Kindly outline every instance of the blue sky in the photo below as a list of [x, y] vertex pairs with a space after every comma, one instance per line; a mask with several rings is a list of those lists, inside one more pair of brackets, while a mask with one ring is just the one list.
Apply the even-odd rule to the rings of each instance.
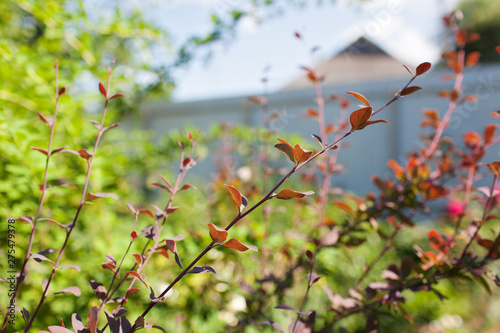
[[[208, 62], [201, 59], [175, 73], [177, 88], [174, 93], [174, 100], [181, 101], [207, 99], [244, 95], [258, 94], [262, 93], [262, 77], [264, 68], [269, 67], [269, 91], [276, 91], [301, 73], [299, 66], [311, 64], [308, 49], [313, 46], [320, 46], [315, 56], [315, 61], [329, 58], [364, 33], [403, 63], [414, 67], [420, 62], [437, 60], [444, 35], [441, 23], [442, 15], [451, 10], [458, 0], [371, 0], [361, 4], [355, 1], [337, 0], [333, 4], [327, 0], [321, 5], [315, 5], [316, 1], [301, 9], [291, 7], [282, 14], [260, 24], [247, 17], [241, 24], [234, 40], [228, 44], [220, 44], [213, 48], [213, 56]], [[208, 31], [210, 13], [223, 10], [243, 3], [247, 0], [176, 0], [157, 5], [153, 18], [170, 32], [175, 45], [191, 35]], [[307, 43], [307, 47], [293, 36], [296, 31], [300, 32]]]

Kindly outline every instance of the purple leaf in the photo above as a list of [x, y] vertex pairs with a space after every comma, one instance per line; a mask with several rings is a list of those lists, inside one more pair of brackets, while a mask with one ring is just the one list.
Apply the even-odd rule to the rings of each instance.
[[310, 286], [317, 282], [317, 281], [322, 278], [319, 276], [314, 272], [310, 273], [309, 272], [306, 276], [308, 282], [309, 280], [309, 284]]
[[106, 289], [101, 283], [97, 282], [94, 280], [90, 280], [89, 282], [94, 292], [98, 299], [103, 300], [105, 300], [104, 299], [106, 295]]
[[81, 292], [79, 288], [75, 286], [71, 286], [73, 287], [68, 287], [64, 289], [53, 293], [54, 295], [57, 294], [63, 294], [70, 293], [78, 297], [81, 296]]
[[196, 266], [187, 273], [206, 273], [210, 272], [211, 273], [216, 274], [215, 270], [212, 267], [208, 266]]
[[270, 321], [264, 321], [266, 322], [261, 322], [262, 325], [266, 325], [270, 326], [276, 330], [280, 332], [286, 333], [285, 332], [285, 330], [277, 323]]
[[70, 330], [64, 327], [58, 326], [49, 326], [48, 328], [51, 333], [75, 333]]
[[78, 315], [77, 313], [73, 313], [72, 316], [72, 325], [73, 329], [77, 332], [84, 329], [84, 326], [81, 319]]
[[284, 304], [280, 304], [276, 306], [275, 309], [279, 309], [290, 310], [297, 312], [299, 311], [295, 308], [291, 306]]
[[59, 265], [58, 268], [65, 269], [74, 269], [79, 272], [81, 271], [80, 267], [78, 265], [74, 264], [70, 265]]
[[27, 324], [30, 320], [30, 314], [28, 310], [23, 307], [21, 312], [24, 320]]
[[295, 333], [300, 331], [305, 325], [303, 321], [297, 320], [299, 321], [293, 321], [288, 327], [289, 332], [291, 333]]
[[31, 253], [30, 258], [31, 259], [33, 259], [38, 262], [44, 261], [48, 261], [49, 262], [53, 265], [55, 264], [49, 259], [43, 255], [36, 253]]

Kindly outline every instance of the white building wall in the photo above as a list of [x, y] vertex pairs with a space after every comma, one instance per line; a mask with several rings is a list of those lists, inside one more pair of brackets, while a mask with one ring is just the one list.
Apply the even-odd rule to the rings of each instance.
[[[418, 77], [413, 83], [424, 89], [402, 98], [375, 116], [387, 120], [390, 124], [377, 124], [352, 134], [346, 142], [350, 142], [351, 147], [339, 151], [339, 162], [344, 165], [345, 173], [334, 178], [335, 185], [364, 194], [373, 188], [370, 178], [372, 174], [383, 175], [388, 173], [386, 163], [388, 159], [403, 160], [407, 152], [418, 148], [420, 144], [422, 108], [437, 109], [443, 116], [448, 106], [448, 100], [439, 98], [437, 94], [442, 89], [452, 90], [453, 81], [441, 82], [441, 76], [450, 72], [446, 70], [435, 70]], [[181, 129], [188, 124], [206, 131], [216, 123], [223, 122], [253, 126], [262, 126], [262, 112], [259, 106], [249, 104], [246, 100], [246, 96], [239, 97], [178, 103], [157, 103], [146, 105], [143, 110], [143, 114], [150, 114], [146, 121], [148, 127], [161, 135], [173, 129]], [[470, 130], [474, 130], [481, 134], [486, 123], [500, 123], [499, 119], [490, 117], [491, 112], [500, 109], [500, 66], [484, 65], [466, 71], [463, 87], [466, 93], [477, 93], [478, 103], [469, 102], [458, 107], [445, 133], [453, 137], [457, 143], [462, 143], [461, 135]], [[271, 124], [278, 138], [280, 131], [298, 133], [304, 137], [303, 146], [315, 148], [317, 144], [311, 137], [311, 133], [318, 134], [317, 123], [310, 119], [301, 118], [307, 107], [314, 107], [314, 89], [277, 92], [269, 96], [270, 111], [285, 110], [285, 116]], [[325, 97], [332, 93], [342, 94], [348, 91], [356, 91], [367, 97], [375, 108], [382, 106], [407, 82], [403, 80], [382, 80], [377, 83], [351, 84], [323, 87]], [[326, 105], [326, 120], [338, 119], [339, 107], [334, 101]], [[205, 161], [195, 168], [202, 176], [214, 170], [213, 161]], [[493, 147], [486, 159], [488, 161], [500, 160], [500, 147]], [[352, 102], [349, 113], [356, 109], [357, 100], [346, 94]]]

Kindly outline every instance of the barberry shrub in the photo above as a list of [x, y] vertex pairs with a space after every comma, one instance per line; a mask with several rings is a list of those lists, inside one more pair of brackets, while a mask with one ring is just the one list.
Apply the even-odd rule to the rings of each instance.
[[[413, 70], [406, 67], [410, 76], [408, 82], [384, 106], [375, 106], [359, 92], [323, 97], [320, 78], [313, 67], [304, 67], [307, 76], [316, 89], [316, 105], [306, 110], [304, 117], [318, 122], [318, 133], [312, 133], [314, 148], [302, 139], [275, 136], [269, 129], [268, 95], [250, 99], [263, 109], [265, 128], [251, 133], [226, 125], [220, 128], [221, 153], [212, 155], [217, 161], [218, 173], [207, 187], [207, 196], [186, 196], [198, 188], [185, 181], [188, 171], [197, 164], [196, 147], [203, 136], [189, 132], [177, 141], [179, 162], [174, 180], [160, 175], [152, 185], [168, 197], [162, 206], [144, 203], [121, 203], [130, 214], [122, 216], [125, 235], [113, 230], [114, 239], [119, 239], [120, 247], [110, 247], [93, 279], [84, 284], [59, 286], [56, 278], [81, 271], [80, 262], [87, 258], [66, 258], [67, 248], [81, 244], [91, 252], [93, 241], [106, 236], [96, 233], [85, 239], [79, 232], [81, 217], [94, 202], [118, 198], [116, 193], [92, 191], [92, 175], [95, 171], [102, 141], [119, 123], [107, 123], [106, 115], [114, 100], [123, 97], [122, 93], [112, 93], [111, 78], [114, 66], [108, 67], [108, 82], [98, 87], [104, 101], [101, 119], [91, 121], [96, 133], [92, 148], [71, 148], [54, 146], [60, 99], [67, 91], [58, 85], [58, 65], [56, 61], [55, 106], [52, 116], [38, 112], [39, 121], [49, 127], [46, 147], [30, 147], [45, 158], [45, 169], [40, 189], [41, 195], [37, 211], [15, 218], [29, 226], [29, 238], [15, 279], [3, 279], [10, 288], [4, 314], [1, 332], [35, 330], [40, 316], [52, 323], [41, 332], [131, 332], [141, 329], [154, 329], [162, 331], [234, 331], [327, 332], [364, 330], [368, 332], [400, 332], [404, 321], [418, 328], [433, 319], [414, 308], [420, 294], [431, 295], [443, 301], [461, 286], [452, 284], [447, 293], [442, 284], [458, 281], [476, 281], [489, 292], [500, 280], [493, 266], [499, 258], [500, 231], [496, 211], [500, 202], [497, 184], [500, 162], [484, 160], [487, 151], [500, 141], [495, 124], [487, 124], [483, 133], [465, 132], [462, 146], [446, 136], [446, 129], [457, 106], [477, 98], [473, 95], [464, 95], [462, 84], [465, 69], [474, 66], [480, 58], [478, 53], [465, 54], [464, 46], [480, 37], [459, 27], [453, 12], [444, 21], [455, 35], [456, 49], [443, 55], [452, 72], [446, 79], [454, 80], [453, 88], [438, 93], [450, 101], [443, 116], [436, 110], [425, 109], [421, 126], [429, 129], [423, 148], [409, 153], [406, 162], [388, 160], [393, 176], [385, 179], [375, 175], [372, 179], [378, 191], [360, 197], [331, 185], [340, 169], [339, 158], [344, 140], [371, 125], [388, 126], [385, 120], [374, 118], [391, 103], [421, 90], [412, 83], [431, 68], [431, 64], [423, 63]], [[50, 211], [50, 192], [55, 187], [74, 188], [82, 193], [72, 216], [63, 221]], [[75, 183], [50, 180], [49, 174], [58, 172], [51, 162], [54, 157], [65, 153], [82, 161], [86, 167], [85, 175], [76, 177]], [[87, 297], [83, 290], [93, 291], [93, 296], [83, 301], [84, 312], [69, 307], [70, 317], [55, 315], [66, 311], [54, 308], [50, 319], [45, 317], [57, 297]], [[339, 119], [333, 123], [326, 122], [325, 107], [334, 101], [340, 106]], [[246, 165], [242, 167], [237, 135], [241, 135], [248, 147]], [[445, 214], [429, 212], [429, 202], [447, 200]], [[42, 245], [47, 244], [45, 224], [50, 225], [55, 244], [44, 250]], [[420, 214], [428, 214], [431, 223], [418, 227], [414, 218]], [[96, 215], [95, 224], [104, 224], [106, 212]], [[34, 279], [40, 279], [41, 291], [30, 289]], [[352, 99], [363, 104], [357, 110], [349, 111]], [[210, 321], [210, 311], [226, 325]], [[477, 186], [478, 179], [487, 180], [488, 186]], [[493, 119], [500, 117], [500, 112], [492, 112]], [[23, 323], [14, 319], [21, 315]]]

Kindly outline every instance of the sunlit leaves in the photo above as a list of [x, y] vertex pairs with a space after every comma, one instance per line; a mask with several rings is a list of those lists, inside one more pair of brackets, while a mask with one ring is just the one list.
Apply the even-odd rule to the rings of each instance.
[[285, 189], [274, 195], [277, 199], [287, 200], [296, 198], [297, 199], [303, 198], [305, 196], [314, 194], [314, 192], [312, 191], [300, 192], [289, 189]]
[[127, 298], [135, 294], [141, 290], [140, 288], [131, 288], [126, 291], [125, 298]]
[[256, 246], [248, 246], [242, 243], [238, 240], [236, 238], [232, 238], [224, 244], [222, 246], [227, 248], [234, 249], [241, 252], [246, 252], [244, 251], [251, 250], [257, 252], [258, 252], [258, 250]]
[[176, 244], [176, 242], [181, 240], [185, 238], [183, 237], [185, 236], [179, 235], [175, 237], [170, 239], [165, 239], [163, 240], [166, 244], [157, 248], [155, 252], [159, 252], [162, 255], [167, 258], [169, 258], [168, 251], [172, 252], [174, 254], [175, 260], [180, 269], [182, 270], [183, 268], [178, 252]]
[[369, 102], [362, 94], [355, 92], [347, 92], [347, 94], [349, 94], [355, 97], [362, 102], [365, 106], [369, 107], [371, 106]]
[[368, 121], [372, 114], [372, 107], [369, 106], [355, 111], [350, 115], [350, 120], [351, 128], [350, 132], [352, 132], [358, 129]]
[[231, 185], [225, 185], [229, 191], [231, 196], [239, 211], [241, 213], [248, 203], [246, 197], [241, 194], [238, 189]]
[[140, 280], [147, 288], [148, 286], [148, 285], [145, 281], [143, 277], [137, 272], [135, 271], [129, 271], [124, 274], [126, 275], [132, 275], [136, 278]]
[[[360, 130], [364, 128], [369, 125], [371, 125], [377, 123], [384, 123], [389, 124], [386, 120], [380, 119], [378, 120], [371, 121], [369, 120], [367, 121], [358, 127], [357, 130]], [[334, 147], [336, 147], [335, 145]]]
[[282, 143], [274, 145], [276, 148], [286, 154], [289, 159], [294, 163], [296, 163], [294, 155], [294, 148], [289, 144], [285, 141], [281, 139], [277, 139]]
[[211, 237], [214, 242], [219, 243], [223, 242], [227, 239], [228, 235], [228, 232], [225, 230], [214, 225], [215, 224], [210, 223], [208, 225]]
[[297, 163], [301, 163], [304, 162], [310, 158], [313, 153], [314, 152], [307, 150], [305, 150], [298, 144], [294, 146], [293, 152], [294, 158]]

